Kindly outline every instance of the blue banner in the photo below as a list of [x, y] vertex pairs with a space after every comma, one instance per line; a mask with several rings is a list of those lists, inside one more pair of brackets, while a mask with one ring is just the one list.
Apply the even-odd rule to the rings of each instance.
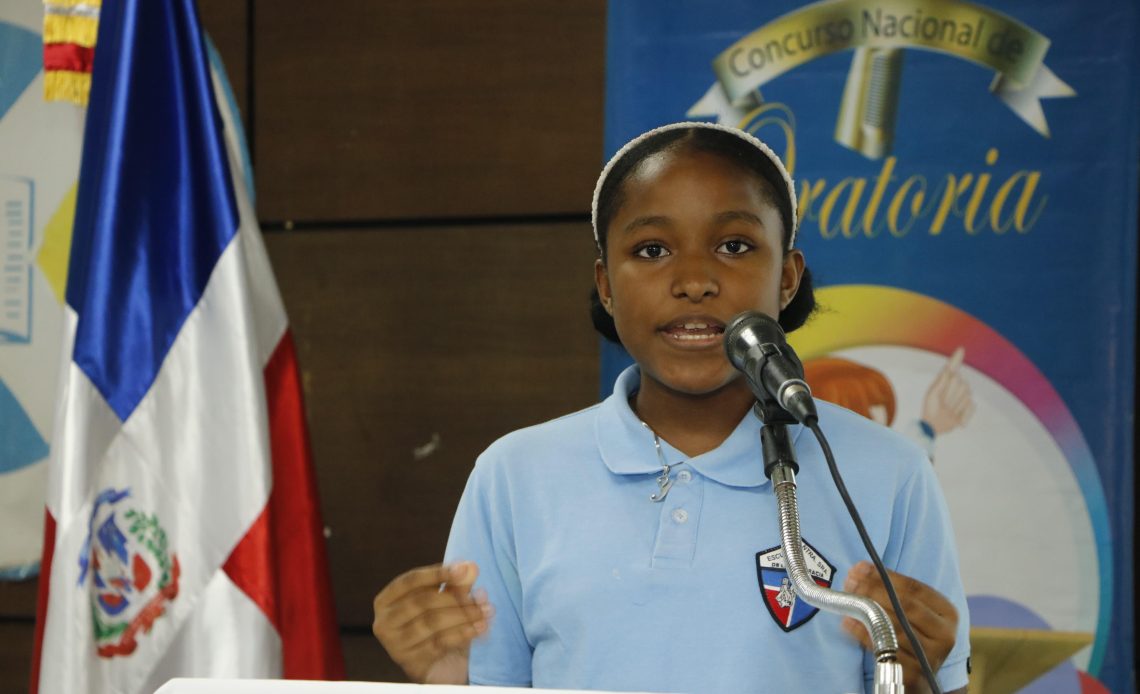
[[[696, 3], [626, 0], [609, 4], [605, 154], [652, 126], [683, 119], [739, 125], [772, 145], [792, 170], [800, 200], [800, 245], [814, 274], [821, 311], [792, 337], [816, 392], [900, 430], [927, 448], [946, 494], [958, 539], [978, 655], [1016, 628], [1066, 646], [1058, 650], [1057, 665], [1023, 692], [1135, 692], [1133, 601], [1133, 402], [1135, 351], [1138, 163], [1140, 159], [1140, 11], [1132, 0], [1091, 0], [1079, 4], [1000, 0], [985, 5], [955, 0], [847, 0]], [[629, 357], [608, 344], [603, 349], [603, 392]]]

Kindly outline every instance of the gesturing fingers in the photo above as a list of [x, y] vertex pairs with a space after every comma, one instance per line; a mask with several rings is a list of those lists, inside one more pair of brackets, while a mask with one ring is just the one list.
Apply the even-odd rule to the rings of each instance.
[[403, 629], [413, 622], [419, 622], [428, 628], [447, 628], [454, 619], [466, 618], [471, 624], [481, 620], [483, 616], [479, 602], [469, 594], [461, 594], [452, 590], [426, 590], [406, 594], [402, 600], [387, 606], [376, 612], [376, 618], [392, 630]]
[[[467, 650], [471, 641], [489, 629], [489, 609], [481, 620], [472, 623], [463, 609], [445, 608], [427, 613], [398, 629], [377, 631], [377, 636], [393, 660], [416, 682], [428, 682], [430, 676], [435, 683], [459, 684], [466, 681], [466, 666]], [[449, 673], [440, 677], [441, 667]], [[453, 667], [444, 665], [450, 662]]]
[[479, 572], [473, 563], [459, 563], [450, 566], [434, 565], [413, 569], [392, 580], [374, 599], [373, 633], [395, 662], [401, 666], [414, 681], [421, 681], [442, 662], [449, 658], [461, 664], [466, 662], [466, 650], [471, 640], [488, 630], [492, 611], [483, 591], [470, 591]]
[[[958, 616], [954, 605], [936, 590], [916, 579], [888, 570], [900, 603], [933, 669], [937, 670], [954, 645]], [[872, 565], [866, 562], [859, 562], [849, 572], [844, 588], [849, 592], [871, 598], [885, 609], [893, 622], [899, 639], [899, 657], [908, 682], [916, 682], [921, 677], [912, 647], [902, 630], [900, 621], [894, 611], [883, 583]], [[870, 640], [862, 626], [853, 620], [845, 620], [844, 627], [867, 648], [871, 648]]]
[[478, 573], [474, 564], [460, 564], [452, 566], [434, 565], [411, 570], [393, 580], [374, 598], [374, 631], [380, 638], [382, 633], [389, 633], [405, 628], [409, 623], [418, 622], [430, 629], [439, 623], [441, 628], [448, 628], [452, 624], [446, 622], [449, 615], [464, 616], [473, 624], [483, 621], [484, 617], [481, 605], [486, 603], [485, 597], [471, 595], [470, 587]]
[[[899, 601], [917, 635], [928, 640], [936, 642], [949, 638], [952, 647], [957, 620], [957, 612], [953, 604], [932, 587], [911, 577], [888, 570]], [[884, 584], [872, 565], [867, 562], [859, 562], [849, 573], [845, 587], [851, 592], [869, 597], [884, 607], [898, 627], [899, 623], [891, 604]]]
[[413, 620], [403, 627], [408, 651], [426, 647], [439, 650], [444, 650], [464, 648], [472, 640], [487, 630], [493, 612], [491, 606], [487, 605], [472, 611], [468, 608], [446, 608], [426, 613], [422, 619]]
[[407, 571], [391, 581], [374, 599], [374, 609], [400, 601], [408, 594], [431, 588], [438, 589], [445, 585], [469, 589], [477, 577], [479, 569], [473, 564], [466, 561], [452, 565], [436, 564], [417, 568]]

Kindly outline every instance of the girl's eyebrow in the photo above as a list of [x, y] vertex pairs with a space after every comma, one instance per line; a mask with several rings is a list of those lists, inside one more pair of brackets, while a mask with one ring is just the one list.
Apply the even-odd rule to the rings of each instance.
[[[716, 214], [713, 219], [714, 223], [719, 226], [735, 221], [743, 221], [763, 228], [764, 224], [756, 214], [746, 210], [728, 210]], [[672, 228], [673, 222], [670, 217], [663, 215], [646, 215], [632, 219], [622, 230], [622, 234], [628, 234], [639, 228], [649, 226]]]
[[641, 227], [649, 226], [670, 227], [672, 223], [669, 217], [662, 215], [648, 215], [635, 218], [622, 229], [623, 234], [628, 234]]
[[756, 214], [745, 210], [731, 210], [718, 213], [715, 217], [715, 221], [719, 224], [723, 224], [734, 221], [743, 221], [751, 223], [764, 228], [764, 224]]

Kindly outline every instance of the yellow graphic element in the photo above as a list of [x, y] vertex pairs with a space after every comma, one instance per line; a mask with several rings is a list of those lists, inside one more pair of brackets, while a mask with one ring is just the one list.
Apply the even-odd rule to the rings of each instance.
[[[781, 129], [784, 136], [786, 145], [785, 150], [781, 158], [790, 174], [794, 173], [796, 162], [795, 129], [795, 118], [793, 112], [786, 105], [775, 102], [761, 105], [745, 114], [736, 125], [741, 129], [754, 135], [762, 129], [768, 126], [775, 126]], [[765, 137], [761, 140], [770, 141], [769, 137]]]
[[[945, 318], [937, 311], [915, 311], [916, 307], [925, 307], [938, 302], [913, 291], [881, 285], [841, 285], [819, 289], [817, 300], [822, 309], [819, 314], [789, 336], [789, 341], [799, 357], [804, 361], [826, 356], [843, 349], [870, 344], [905, 344], [904, 335], [939, 334], [939, 320]], [[882, 318], [900, 309], [909, 309], [905, 326]]]
[[[913, 232], [920, 221], [927, 222], [926, 233], [935, 236], [943, 233], [949, 220], [960, 220], [962, 230], [972, 237], [989, 230], [997, 235], [1029, 233], [1039, 220], [1048, 202], [1048, 196], [1038, 192], [1042, 174], [1040, 170], [1017, 169], [999, 178], [986, 169], [974, 172], [949, 172], [929, 180], [925, 175], [898, 173], [896, 156], [884, 158], [879, 174], [873, 178], [848, 176], [829, 184], [826, 179], [799, 179], [797, 190], [801, 225], [816, 221], [822, 239], [876, 238], [884, 233], [900, 239]], [[999, 159], [999, 150], [990, 147], [984, 158], [986, 167], [993, 167]]]
[[[1021, 235], [1028, 234], [1038, 223], [1048, 203], [1048, 196], [1041, 192], [1042, 170], [1017, 169], [1000, 173], [993, 169], [1001, 157], [998, 148], [990, 147], [985, 153], [981, 167], [973, 171], [949, 171], [936, 176], [901, 171], [897, 156], [885, 156], [877, 176], [846, 176], [837, 180], [801, 178], [797, 180], [798, 216], [801, 230], [815, 223], [823, 240], [888, 237], [903, 238], [914, 231], [936, 236], [957, 225], [970, 237], [989, 232], [999, 236], [1012, 232]], [[772, 102], [754, 108], [730, 123], [773, 145], [794, 176], [797, 157], [795, 115], [786, 105]], [[715, 92], [711, 90], [698, 105], [703, 109], [714, 105]], [[783, 137], [784, 151], [780, 153], [778, 137], [773, 137], [773, 125]], [[688, 114], [694, 116], [715, 114], [695, 107]]]
[[100, 8], [102, 4], [102, 0], [45, 0], [45, 7], [47, 11], [52, 11], [57, 8], [70, 9], [83, 9], [87, 8], [96, 9]]
[[44, 228], [44, 239], [37, 257], [36, 262], [48, 280], [57, 299], [61, 305], [66, 301], [65, 297], [69, 258], [76, 204], [77, 182], [71, 187]]
[[902, 65], [903, 51], [898, 48], [861, 47], [856, 49], [845, 86], [834, 138], [838, 143], [856, 151], [871, 159], [880, 159], [889, 152], [893, 143]]
[[969, 679], [969, 691], [984, 694], [992, 692], [1016, 692], [1038, 679], [1083, 648], [1093, 643], [1093, 634], [1079, 632], [982, 627], [970, 628], [971, 664]]
[[[742, 101], [754, 101], [760, 87], [782, 74], [819, 57], [846, 50], [919, 48], [945, 53], [995, 70], [997, 74], [990, 88], [1017, 115], [1044, 137], [1050, 134], [1039, 99], [1072, 96], [1076, 93], [1042, 63], [1051, 42], [1035, 30], [1000, 12], [962, 0], [822, 0], [778, 18], [749, 34], [721, 53], [713, 62], [720, 93], [711, 90], [698, 104], [706, 113], [714, 106], [723, 120], [739, 120]], [[897, 87], [898, 60], [889, 53], [873, 52], [857, 55], [847, 89], [854, 103], [845, 104], [845, 110], [854, 116], [841, 118], [837, 131], [849, 133], [848, 123], [868, 117], [862, 106], [878, 104], [880, 122], [887, 106], [893, 108], [889, 92]], [[869, 143], [855, 148], [886, 152], [881, 143], [889, 143], [889, 131], [849, 136], [857, 143], [860, 136]], [[860, 87], [865, 83], [864, 97], [859, 98]]]
[[[838, 142], [882, 163], [879, 175], [843, 177], [837, 180], [800, 179], [797, 186], [800, 227], [816, 223], [823, 240], [888, 237], [902, 238], [914, 232], [938, 235], [957, 225], [971, 237], [986, 232], [1028, 234], [1040, 220], [1049, 198], [1041, 192], [1043, 172], [1037, 169], [996, 170], [1000, 151], [992, 146], [984, 153], [984, 164], [971, 171], [948, 171], [941, 174], [908, 173], [896, 156], [888, 156], [892, 144], [903, 53], [899, 47], [863, 46], [856, 48], [835, 135]], [[720, 123], [737, 126], [774, 145], [784, 140], [783, 157], [791, 174], [796, 172], [795, 116], [785, 104], [764, 103], [756, 80], [735, 99], [726, 81], [716, 81], [687, 113], [690, 118], [716, 117]], [[924, 8], [953, 6], [987, 12], [967, 3], [948, 0], [918, 0], [907, 22], [885, 13], [895, 0], [860, 0], [867, 22], [876, 21], [876, 30], [890, 38], [922, 31]], [[1040, 64], [1031, 86], [1011, 101], [1043, 135], [1049, 133], [1035, 95], [1074, 94]], [[1024, 52], [1030, 41], [1017, 38], [1009, 23], [985, 31], [998, 15], [992, 12], [978, 17], [968, 32], [958, 25], [957, 40], [995, 48], [1009, 42], [1008, 52]], [[856, 7], [856, 0], [830, 0], [806, 7], [769, 24], [722, 53], [721, 59], [782, 22], [826, 9], [836, 11]], [[1039, 63], [1049, 43], [1042, 37], [1035, 54]], [[950, 26], [936, 17], [927, 32]], [[1006, 78], [999, 74], [997, 91], [1005, 90]], [[816, 39], [823, 41], [823, 34], [816, 31]]]
[[[876, 313], [882, 311], [881, 305], [875, 302], [893, 299], [894, 292], [909, 292], [895, 288], [872, 285], [849, 285], [838, 288], [821, 288], [815, 292], [818, 305], [825, 307], [816, 320], [810, 320], [788, 337], [789, 341], [799, 357], [804, 360], [823, 357], [840, 350], [861, 344], [859, 335], [852, 338], [849, 328], [861, 325], [863, 320], [867, 325], [878, 325]], [[836, 320], [843, 322], [841, 329], [836, 327]], [[849, 336], [845, 341], [841, 335]]]
[[717, 116], [720, 123], [729, 124], [756, 136], [771, 145], [774, 139], [760, 131], [769, 126], [776, 126], [784, 136], [785, 150], [781, 157], [790, 175], [794, 175], [796, 163], [795, 127], [795, 116], [791, 109], [784, 104], [776, 102], [764, 103], [758, 91], [751, 93], [735, 104], [729, 103], [721, 85], [715, 82], [705, 96], [690, 108], [686, 115], [691, 118]]
[[77, 15], [45, 14], [43, 38], [44, 43], [69, 43], [92, 48], [95, 45], [99, 18]]

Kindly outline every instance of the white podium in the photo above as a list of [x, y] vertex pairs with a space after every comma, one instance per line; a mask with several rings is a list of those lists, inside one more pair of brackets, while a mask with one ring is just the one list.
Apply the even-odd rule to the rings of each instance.
[[[442, 694], [472, 694], [473, 690], [467, 686], [444, 685], [422, 685], [395, 683], [341, 682], [284, 680], [229, 679], [175, 678], [160, 687], [154, 694], [309, 694]], [[491, 694], [517, 694], [520, 690], [516, 688], [488, 687], [482, 686], [473, 691]], [[567, 690], [557, 690], [557, 694], [586, 694]], [[555, 692], [555, 690], [529, 689], [533, 692]], [[606, 694], [594, 691], [589, 694]]]

